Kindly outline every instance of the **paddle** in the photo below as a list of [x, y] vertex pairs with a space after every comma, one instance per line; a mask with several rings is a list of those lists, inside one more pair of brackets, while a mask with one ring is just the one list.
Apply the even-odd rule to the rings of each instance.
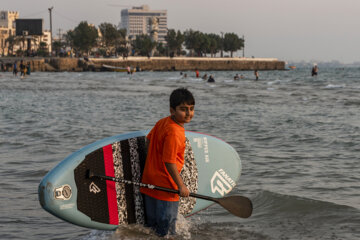
[[[217, 203], [227, 210], [227, 211], [236, 216], [243, 218], [247, 218], [251, 216], [253, 208], [251, 200], [246, 197], [240, 196], [231, 196], [220, 198], [215, 198], [208, 196], [198, 194], [194, 193], [190, 193], [191, 197], [199, 198]], [[113, 177], [99, 175], [95, 175], [91, 170], [88, 170], [87, 173], [88, 178], [99, 178], [103, 180], [108, 180], [122, 183], [135, 185], [137, 186], [144, 187], [157, 190], [162, 191], [179, 194], [179, 190], [170, 189], [149, 184], [140, 183], [122, 179]]]

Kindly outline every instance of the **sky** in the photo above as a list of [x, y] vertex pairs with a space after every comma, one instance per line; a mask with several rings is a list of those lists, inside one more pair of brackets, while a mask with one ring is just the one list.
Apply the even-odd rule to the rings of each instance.
[[[245, 39], [245, 57], [253, 57], [276, 58], [286, 61], [305, 61], [309, 62], [338, 61], [345, 63], [360, 62], [360, 0], [223, 0], [219, 1], [215, 0], [0, 0], [0, 10], [19, 11], [20, 18], [44, 18], [44, 29], [50, 29], [48, 8], [53, 6], [53, 34], [57, 36], [60, 28], [62, 33], [77, 26], [82, 20], [97, 25], [106, 22], [118, 25], [120, 18], [120, 10], [146, 4], [153, 10], [168, 10], [168, 28], [183, 31], [190, 29], [208, 33], [232, 32]], [[241, 51], [237, 56], [243, 56]]]

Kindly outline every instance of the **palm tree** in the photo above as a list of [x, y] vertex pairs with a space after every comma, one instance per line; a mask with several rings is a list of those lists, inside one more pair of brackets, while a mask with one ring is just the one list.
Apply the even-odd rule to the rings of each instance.
[[14, 36], [10, 35], [5, 41], [5, 42], [8, 46], [8, 56], [11, 51], [11, 55], [13, 55], [13, 50], [14, 46], [18, 43], [18, 39]]

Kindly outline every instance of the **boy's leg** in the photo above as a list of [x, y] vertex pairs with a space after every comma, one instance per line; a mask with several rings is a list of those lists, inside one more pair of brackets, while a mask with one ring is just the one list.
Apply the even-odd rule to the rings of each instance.
[[156, 221], [157, 223], [156, 230], [155, 230], [158, 235], [163, 236], [170, 234], [174, 235], [176, 232], [176, 223], [178, 211], [178, 206], [179, 202], [175, 201], [177, 202], [165, 201], [157, 200], [157, 207], [156, 211], [157, 211], [156, 215], [157, 219]]
[[179, 202], [174, 202], [158, 200], [144, 194], [143, 194], [145, 202], [146, 222], [145, 226], [153, 229], [158, 235], [163, 236], [167, 235], [168, 233], [174, 235], [176, 232], [176, 223], [178, 211], [178, 206]]
[[145, 226], [148, 227], [152, 228], [154, 231], [156, 228], [156, 199], [155, 199], [144, 194], [143, 194], [145, 206], [145, 212], [146, 222]]

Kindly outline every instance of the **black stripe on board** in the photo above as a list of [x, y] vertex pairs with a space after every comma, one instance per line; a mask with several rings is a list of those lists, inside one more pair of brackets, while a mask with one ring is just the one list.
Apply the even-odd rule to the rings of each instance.
[[[124, 179], [131, 181], [132, 181], [132, 172], [131, 167], [130, 152], [130, 148], [128, 140], [124, 140], [120, 142], [122, 156], [123, 168]], [[127, 208], [127, 218], [128, 224], [136, 223], [135, 210], [134, 197], [134, 193], [133, 186], [129, 184], [125, 184], [125, 192]]]
[[84, 160], [74, 171], [75, 180], [78, 192], [77, 195], [77, 206], [78, 210], [88, 216], [94, 221], [108, 224], [109, 222], [108, 202], [107, 198], [106, 181], [95, 178], [91, 179], [87, 178], [87, 171], [90, 170], [97, 175], [105, 175], [105, 170], [103, 154], [103, 150], [104, 149], [100, 148], [91, 153], [86, 156]]
[[141, 178], [142, 178], [143, 171], [145, 166], [145, 163], [147, 155], [145, 143], [145, 138], [147, 137], [138, 137], [137, 140], [138, 149], [139, 159], [140, 164]]

